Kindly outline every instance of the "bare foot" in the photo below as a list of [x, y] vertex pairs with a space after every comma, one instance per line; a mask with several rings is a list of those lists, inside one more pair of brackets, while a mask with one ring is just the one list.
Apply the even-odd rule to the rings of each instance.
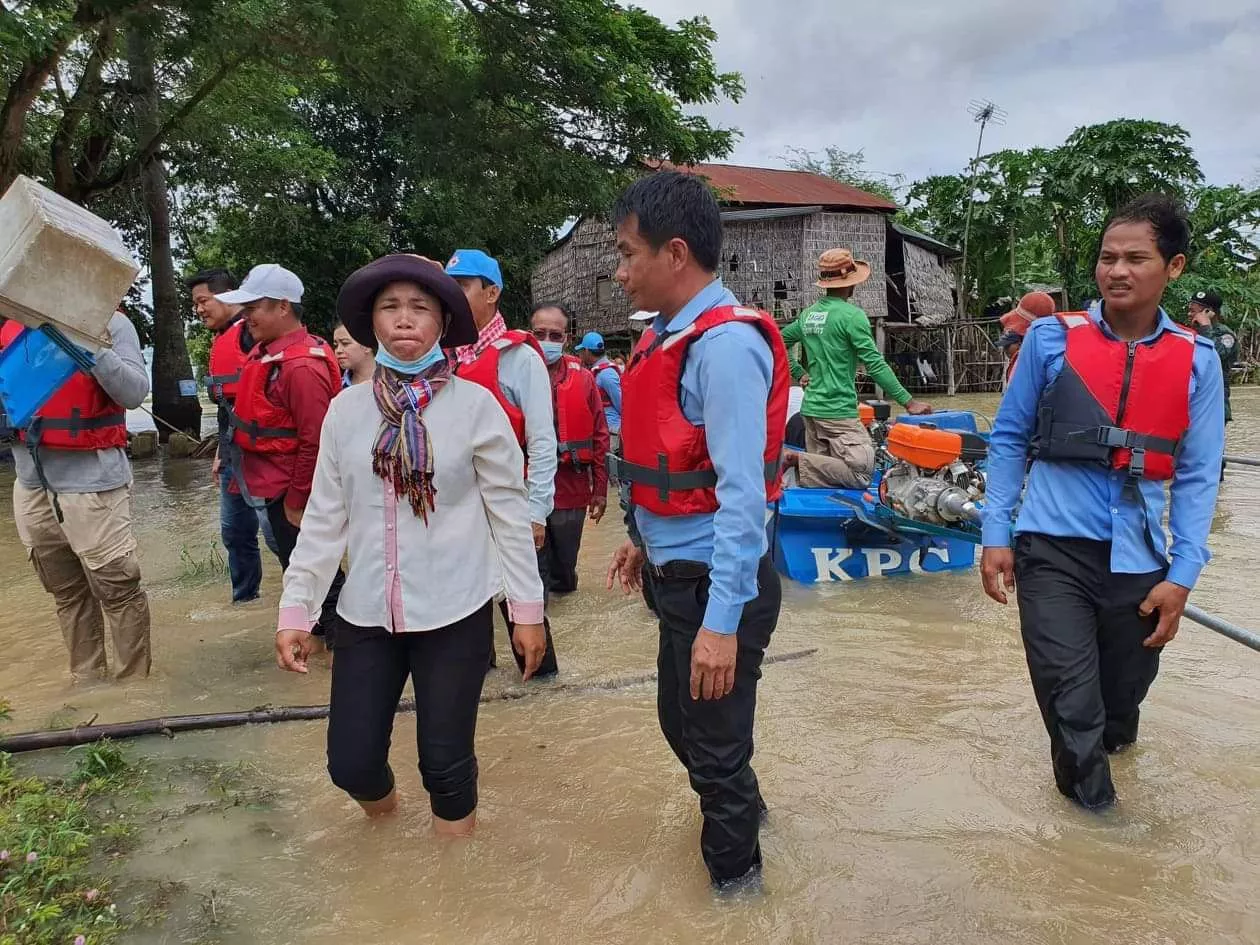
[[390, 815], [397, 811], [399, 804], [397, 791], [393, 790], [384, 798], [377, 801], [358, 801], [368, 818], [378, 818]]
[[433, 820], [433, 827], [436, 834], [443, 838], [464, 838], [472, 835], [476, 824], [476, 815], [475, 811], [464, 818], [454, 821], [444, 820], [434, 815]]

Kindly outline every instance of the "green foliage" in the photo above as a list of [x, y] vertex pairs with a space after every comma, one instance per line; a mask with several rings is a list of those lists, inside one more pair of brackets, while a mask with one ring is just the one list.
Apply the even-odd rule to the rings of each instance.
[[[151, 228], [139, 184], [144, 163], [160, 157], [169, 167], [176, 256], [185, 270], [222, 263], [242, 274], [259, 261], [280, 261], [303, 277], [314, 328], [331, 329], [337, 289], [351, 270], [383, 252], [411, 248], [440, 259], [458, 246], [478, 245], [500, 256], [509, 283], [505, 312], [524, 314], [530, 270], [566, 219], [605, 209], [642, 159], [694, 161], [729, 153], [734, 134], [693, 113], [696, 108], [743, 92], [738, 75], [718, 71], [710, 51], [716, 34], [702, 17], [668, 26], [641, 9], [606, 0], [561, 0], [532, 4], [477, 0], [43, 0], [23, 5], [20, 19], [0, 5], [0, 76], [13, 92], [27, 76], [46, 75], [29, 107], [19, 95], [0, 99], [26, 108], [17, 149], [0, 147], [0, 186], [18, 170], [36, 176], [115, 223], [146, 258]], [[139, 29], [155, 55], [159, 105], [155, 133], [140, 121], [137, 86], [126, 52]], [[143, 305], [126, 307], [145, 337], [151, 320]]]
[[199, 379], [208, 373], [210, 349], [214, 339], [214, 334], [200, 322], [196, 322], [188, 327], [187, 343], [188, 351], [195, 375]]
[[74, 778], [64, 781], [19, 776], [9, 755], [0, 754], [0, 945], [66, 945], [81, 935], [92, 945], [106, 945], [117, 940], [125, 928], [110, 897], [109, 886], [94, 876], [93, 859], [119, 839], [120, 826], [106, 823], [97, 803], [104, 788], [116, 786], [128, 773], [127, 763], [113, 746], [104, 745], [81, 758]]
[[789, 148], [781, 158], [791, 169], [822, 175], [881, 197], [895, 203], [899, 202], [899, 195], [905, 185], [904, 175], [874, 172], [867, 169], [865, 153], [861, 150], [849, 152], [836, 147], [828, 147], [821, 155], [799, 148]]
[[188, 144], [172, 151], [174, 176], [186, 197], [177, 214], [186, 249], [195, 265], [226, 265], [239, 273], [262, 261], [279, 261], [303, 277], [310, 324], [327, 333], [335, 320], [335, 295], [348, 272], [385, 251], [411, 250], [442, 260], [461, 245], [483, 247], [500, 258], [506, 278], [505, 315], [523, 317], [529, 303], [529, 273], [566, 219], [606, 209], [643, 158], [694, 161], [729, 152], [733, 135], [685, 112], [686, 107], [740, 94], [738, 77], [717, 72], [709, 50], [714, 33], [702, 19], [667, 27], [648, 14], [604, 0], [567, 0], [534, 6], [430, 0], [405, 5], [377, 0], [343, 13], [322, 46], [327, 55], [316, 69], [288, 75], [244, 65], [187, 125]]
[[[964, 174], [935, 176], [916, 183], [907, 192], [911, 224], [953, 245], [962, 246], [970, 194], [974, 194], [966, 279], [975, 310], [984, 311], [1001, 299], [1018, 296], [1030, 282], [1064, 285], [1072, 305], [1096, 295], [1093, 273], [1095, 251], [1105, 219], [1132, 197], [1149, 190], [1170, 193], [1187, 203], [1192, 222], [1193, 246], [1185, 276], [1171, 286], [1165, 304], [1174, 313], [1182, 312], [1191, 293], [1210, 286], [1227, 299], [1226, 318], [1237, 325], [1260, 314], [1260, 281], [1252, 270], [1260, 252], [1260, 190], [1205, 186], [1185, 129], [1152, 121], [1122, 119], [1076, 130], [1060, 148], [1002, 151], [983, 156]], [[975, 172], [974, 190], [969, 189], [969, 174]]]

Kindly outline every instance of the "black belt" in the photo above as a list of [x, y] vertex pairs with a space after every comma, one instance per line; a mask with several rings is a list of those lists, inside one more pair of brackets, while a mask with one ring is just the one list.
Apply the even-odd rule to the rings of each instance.
[[670, 582], [676, 581], [680, 582], [695, 581], [707, 576], [710, 572], [709, 565], [699, 562], [687, 560], [673, 560], [661, 565], [655, 565], [650, 562], [646, 563], [646, 570], [655, 580]]
[[[606, 465], [610, 476], [620, 481], [633, 483], [655, 489], [661, 502], [667, 502], [671, 492], [713, 488], [717, 485], [717, 474], [715, 469], [683, 471], [669, 471], [667, 457], [663, 454], [659, 455], [658, 467], [650, 467], [628, 462], [623, 458], [611, 453], [607, 456]], [[773, 482], [778, 474], [781, 459], [777, 456], [764, 464], [764, 474], [766, 482]]]
[[295, 438], [298, 434], [297, 429], [267, 427], [259, 425], [256, 421], [242, 421], [230, 405], [227, 409], [230, 428], [241, 431], [255, 444], [261, 439], [283, 438], [288, 439]]

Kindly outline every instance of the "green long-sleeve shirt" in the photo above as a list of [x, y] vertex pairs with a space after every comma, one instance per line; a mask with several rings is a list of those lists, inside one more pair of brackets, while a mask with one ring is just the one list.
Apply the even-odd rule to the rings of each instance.
[[[835, 297], [825, 297], [801, 313], [781, 334], [789, 348], [798, 343], [803, 345], [809, 368], [809, 379], [801, 409], [802, 416], [820, 419], [858, 419], [858, 398], [856, 388], [856, 372], [859, 359], [877, 385], [892, 399], [903, 406], [912, 399], [876, 347], [868, 318], [862, 310], [846, 300]], [[799, 379], [805, 370], [793, 356], [790, 363], [793, 380]]]

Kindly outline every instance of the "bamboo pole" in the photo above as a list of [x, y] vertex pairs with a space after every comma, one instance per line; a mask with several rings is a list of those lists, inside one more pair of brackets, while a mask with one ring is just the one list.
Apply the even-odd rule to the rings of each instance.
[[[0, 737], [0, 752], [14, 753], [88, 744], [105, 739], [119, 740], [159, 734], [172, 739], [176, 733], [292, 721], [325, 719], [331, 708], [327, 705], [264, 707], [242, 711], [166, 717], [107, 724], [78, 726], [68, 729], [21, 733]], [[655, 670], [602, 680], [532, 686], [516, 686], [495, 694], [482, 694], [481, 704], [519, 700], [545, 694], [587, 694], [623, 690], [654, 681], [657, 677]], [[766, 656], [763, 665], [797, 660], [817, 654], [817, 647]], [[409, 713], [415, 710], [414, 701], [409, 699], [399, 702], [398, 713]]]

